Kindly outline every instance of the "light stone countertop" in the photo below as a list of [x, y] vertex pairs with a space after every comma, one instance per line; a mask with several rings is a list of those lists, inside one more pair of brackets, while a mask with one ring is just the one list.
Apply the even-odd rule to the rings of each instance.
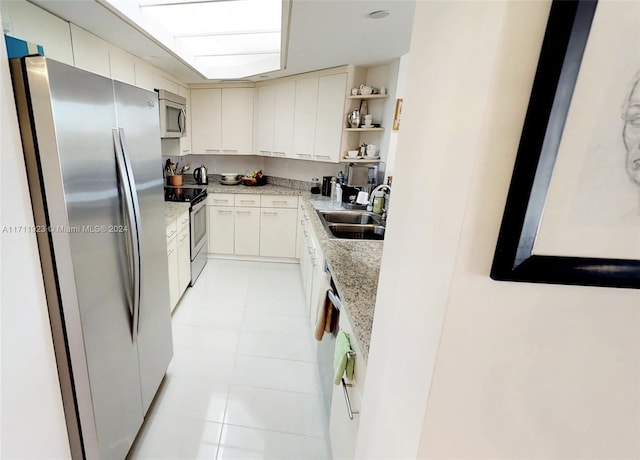
[[279, 185], [270, 184], [266, 184], [262, 186], [247, 186], [240, 184], [232, 186], [228, 185], [223, 185], [218, 182], [210, 182], [207, 186], [207, 192], [212, 194], [219, 193], [244, 194], [262, 194], [285, 195], [299, 195], [307, 193], [309, 192]]
[[186, 202], [165, 202], [164, 212], [165, 216], [165, 227], [178, 219], [178, 217], [189, 210], [190, 203]]
[[362, 358], [367, 362], [376, 300], [378, 282], [383, 246], [383, 241], [345, 240], [333, 239], [329, 237], [315, 209], [335, 209], [327, 199], [321, 199], [316, 195], [312, 195], [305, 198], [303, 206], [309, 217], [309, 221], [316, 235], [343, 305], [341, 312], [345, 312], [354, 331], [355, 337], [363, 354]]

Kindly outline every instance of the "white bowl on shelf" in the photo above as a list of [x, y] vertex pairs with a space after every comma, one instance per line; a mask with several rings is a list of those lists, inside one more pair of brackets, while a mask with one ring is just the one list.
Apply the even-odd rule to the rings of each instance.
[[347, 157], [351, 158], [355, 158], [358, 157], [359, 151], [360, 150], [349, 150], [347, 153]]

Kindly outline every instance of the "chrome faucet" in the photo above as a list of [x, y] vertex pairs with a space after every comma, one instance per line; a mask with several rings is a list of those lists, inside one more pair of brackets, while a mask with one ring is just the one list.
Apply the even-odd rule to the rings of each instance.
[[[390, 196], [391, 188], [389, 185], [383, 184], [379, 185], [373, 189], [370, 195], [370, 202], [373, 203], [374, 195], [376, 192], [384, 188], [387, 188]], [[386, 220], [388, 211], [388, 199], [384, 199], [382, 217], [383, 220]]]

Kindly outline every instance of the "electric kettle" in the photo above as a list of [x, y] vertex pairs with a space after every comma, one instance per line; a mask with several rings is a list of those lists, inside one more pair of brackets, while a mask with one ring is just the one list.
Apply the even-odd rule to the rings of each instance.
[[200, 185], [207, 185], [208, 183], [207, 169], [203, 164], [201, 167], [195, 168], [193, 175], [194, 179], [195, 179], [197, 184]]

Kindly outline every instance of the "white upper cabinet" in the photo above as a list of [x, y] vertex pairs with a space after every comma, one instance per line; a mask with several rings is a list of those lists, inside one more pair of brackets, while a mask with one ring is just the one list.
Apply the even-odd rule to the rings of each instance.
[[74, 60], [69, 23], [56, 17], [24, 0], [2, 1], [3, 26], [8, 27], [7, 34], [17, 38], [43, 46], [45, 55], [50, 58], [74, 66]]
[[221, 113], [221, 125], [222, 137], [221, 148], [223, 154], [249, 154], [253, 153], [253, 122], [254, 88], [222, 88]]
[[255, 121], [256, 125], [256, 150], [259, 155], [264, 155], [268, 156], [272, 154], [274, 147], [275, 100], [275, 85], [269, 85], [267, 86], [261, 86], [256, 88], [256, 104], [257, 104]]
[[111, 76], [110, 70], [109, 53], [110, 44], [109, 43], [79, 27], [74, 24], [70, 24], [75, 66], [82, 69], [108, 77]]
[[124, 50], [110, 45], [109, 52], [110, 72], [113, 79], [133, 85], [136, 85], [135, 68], [135, 58]]
[[222, 149], [221, 140], [221, 131], [222, 127], [221, 118], [221, 89], [193, 89], [190, 91], [191, 113], [192, 139], [192, 152], [195, 154], [220, 154]]
[[313, 159], [319, 161], [338, 162], [340, 158], [341, 142], [341, 138], [343, 127], [347, 73], [338, 74], [320, 77], [318, 83], [318, 90], [315, 137]]
[[285, 157], [294, 157], [293, 152], [294, 118], [296, 91], [296, 86], [295, 81], [290, 80], [278, 83], [275, 87], [275, 112], [274, 135], [274, 146], [273, 150], [274, 156]]
[[293, 137], [293, 158], [312, 160], [313, 156], [316, 131], [316, 116], [318, 100], [318, 78], [296, 79], [295, 86], [294, 130]]
[[197, 154], [253, 154], [253, 122], [254, 88], [247, 88], [199, 89], [192, 89], [190, 93], [192, 129], [191, 133], [192, 153]]
[[141, 60], [137, 60], [134, 62], [135, 80], [135, 85], [142, 88], [152, 91], [155, 89], [154, 84], [154, 71], [152, 66], [148, 64]]
[[164, 76], [154, 72], [154, 89], [162, 89], [166, 90], [175, 94], [179, 93], [179, 85], [175, 82]]

